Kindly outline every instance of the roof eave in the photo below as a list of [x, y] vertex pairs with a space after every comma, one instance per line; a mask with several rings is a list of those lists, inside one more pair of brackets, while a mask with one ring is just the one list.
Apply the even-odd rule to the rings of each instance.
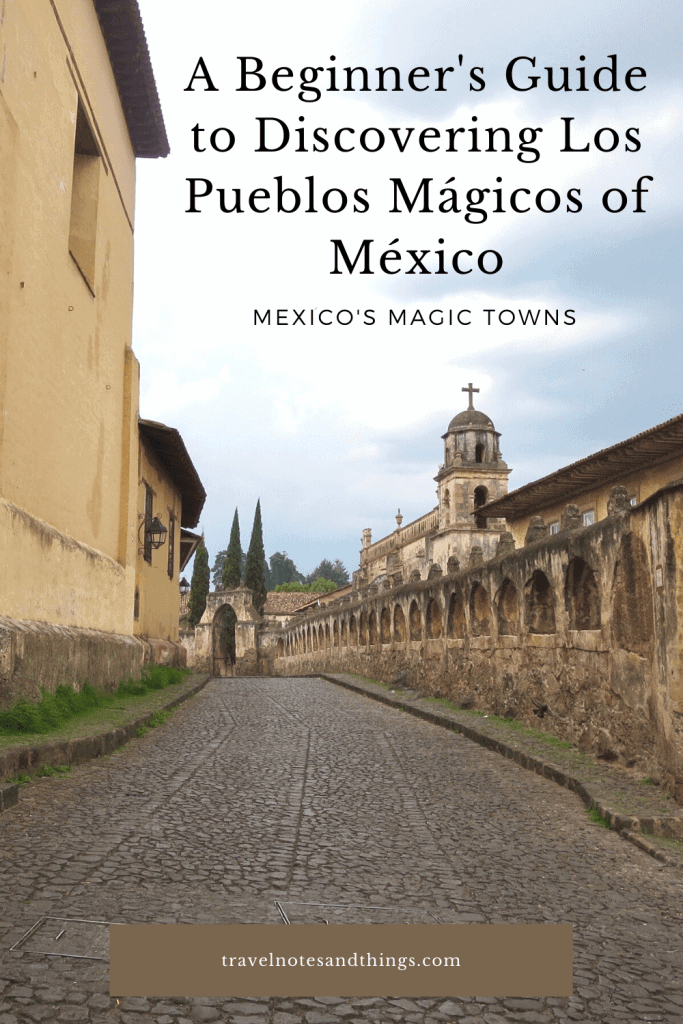
[[170, 150], [142, 20], [137, 0], [93, 0], [95, 8], [109, 55], [135, 156], [145, 158], [167, 157]]

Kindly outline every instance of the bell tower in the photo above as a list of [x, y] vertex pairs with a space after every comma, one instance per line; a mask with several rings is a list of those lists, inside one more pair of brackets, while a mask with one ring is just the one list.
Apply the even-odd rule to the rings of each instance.
[[475, 514], [479, 507], [507, 493], [507, 482], [510, 470], [502, 458], [499, 445], [500, 435], [487, 415], [475, 409], [472, 396], [480, 390], [470, 384], [461, 390], [469, 394], [469, 407], [452, 419], [444, 436], [444, 462], [436, 476], [439, 514], [439, 548], [449, 554], [457, 556], [462, 564], [467, 565], [471, 546], [480, 545], [485, 559], [493, 558], [498, 538], [506, 529], [505, 519], [491, 519]]

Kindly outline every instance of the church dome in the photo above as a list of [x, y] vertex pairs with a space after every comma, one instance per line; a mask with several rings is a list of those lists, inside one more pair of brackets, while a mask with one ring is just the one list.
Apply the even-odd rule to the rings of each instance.
[[493, 424], [489, 417], [482, 412], [469, 407], [455, 416], [449, 424], [448, 432], [469, 427], [478, 428], [488, 428], [495, 429]]

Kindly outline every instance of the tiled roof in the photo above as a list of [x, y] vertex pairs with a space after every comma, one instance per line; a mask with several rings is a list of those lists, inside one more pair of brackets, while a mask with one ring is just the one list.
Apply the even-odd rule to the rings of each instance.
[[605, 484], [683, 453], [683, 413], [656, 426], [605, 449], [601, 450], [511, 492], [477, 509], [477, 514], [514, 520], [561, 501], [568, 502], [580, 493]]
[[177, 430], [158, 422], [140, 419], [138, 424], [140, 435], [179, 489], [182, 497], [182, 510], [181, 527], [196, 528], [206, 498], [206, 492], [188, 453], [181, 436]]
[[93, 0], [108, 51], [133, 147], [136, 157], [165, 157], [170, 151], [143, 25], [137, 0]]
[[277, 615], [292, 615], [306, 606], [318, 603], [318, 594], [295, 592], [268, 592], [264, 610], [264, 614]]

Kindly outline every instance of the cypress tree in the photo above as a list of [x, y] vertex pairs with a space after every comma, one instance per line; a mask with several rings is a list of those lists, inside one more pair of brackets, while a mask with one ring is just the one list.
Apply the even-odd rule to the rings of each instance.
[[266, 603], [267, 591], [265, 577], [265, 551], [263, 541], [260, 500], [259, 499], [256, 507], [250, 543], [247, 555], [245, 574], [245, 586], [253, 591], [253, 604], [261, 614]]
[[194, 561], [188, 610], [188, 624], [193, 627], [198, 624], [204, 612], [210, 587], [210, 576], [208, 551], [202, 539], [196, 550]]
[[234, 514], [229, 543], [223, 568], [222, 580], [222, 584], [225, 589], [237, 588], [240, 584], [242, 571], [242, 552], [240, 538], [240, 533], [238, 515], [238, 510], [236, 509]]

